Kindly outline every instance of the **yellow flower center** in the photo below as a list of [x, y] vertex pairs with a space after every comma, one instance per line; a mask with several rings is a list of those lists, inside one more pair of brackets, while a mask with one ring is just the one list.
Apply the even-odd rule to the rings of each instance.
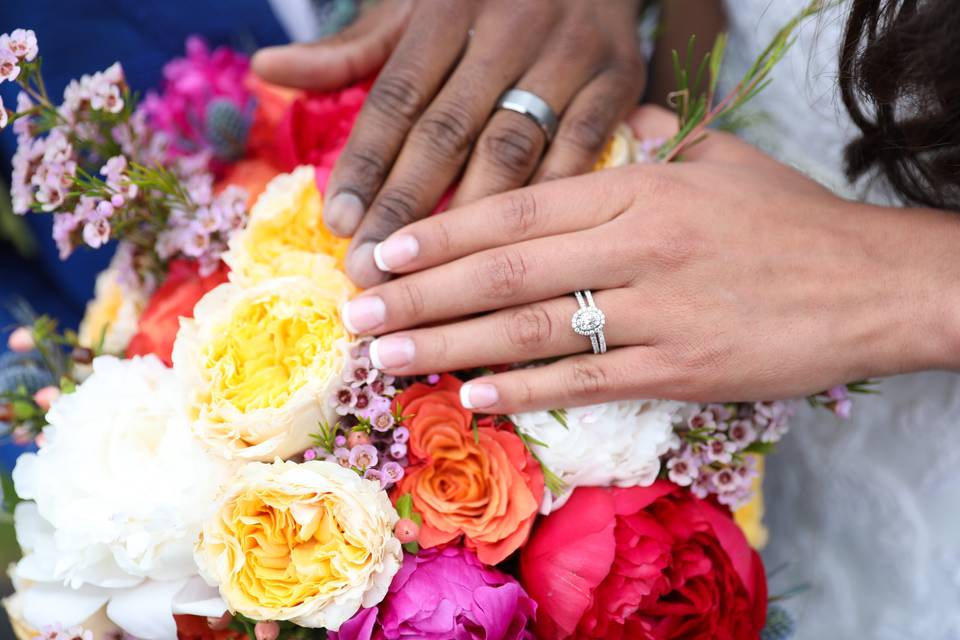
[[327, 597], [350, 588], [350, 577], [362, 572], [371, 559], [371, 553], [347, 533], [336, 515], [336, 501], [326, 494], [289, 496], [269, 491], [239, 495], [234, 502], [231, 520], [227, 525], [232, 532], [232, 537], [239, 542], [239, 548], [227, 548], [229, 566], [239, 567], [234, 582], [242, 593], [260, 606], [279, 609], [295, 606], [319, 597]]
[[344, 257], [349, 243], [348, 239], [338, 238], [329, 233], [322, 220], [322, 199], [311, 176], [309, 182], [303, 189], [294, 192], [296, 205], [284, 209], [271, 217], [254, 217], [249, 226], [245, 243], [251, 257], [258, 264], [272, 264], [291, 251], [326, 254], [335, 258], [337, 267], [342, 269]]
[[228, 402], [241, 412], [282, 406], [321, 369], [326, 372], [323, 362], [330, 359], [337, 348], [336, 343], [347, 335], [338, 315], [334, 300], [305, 295], [291, 298], [272, 294], [239, 305], [204, 350], [204, 368], [211, 382], [205, 404]]

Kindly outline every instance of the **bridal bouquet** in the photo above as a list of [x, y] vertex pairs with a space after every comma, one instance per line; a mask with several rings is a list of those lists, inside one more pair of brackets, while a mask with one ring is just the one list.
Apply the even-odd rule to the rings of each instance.
[[[119, 64], [69, 84], [59, 105], [45, 91], [34, 32], [20, 29], [0, 37], [0, 78], [23, 88], [14, 112], [0, 105], [0, 125], [11, 123], [19, 138], [12, 185], [15, 211], [54, 216], [54, 236], [64, 258], [81, 245], [95, 249], [117, 240], [114, 263], [100, 277], [79, 333], [61, 332], [52, 318], [23, 316], [0, 363], [0, 419], [19, 442], [35, 441], [38, 451], [20, 456], [5, 503], [13, 512], [23, 558], [10, 570], [17, 592], [4, 603], [19, 638], [324, 638], [351, 640], [410, 638], [758, 638], [769, 609], [764, 569], [755, 548], [763, 543], [759, 486], [763, 455], [786, 433], [793, 402], [697, 404], [645, 399], [509, 416], [476, 414], [462, 407], [458, 392], [467, 376], [452, 372], [399, 380], [372, 367], [368, 342], [350, 335], [337, 311], [356, 291], [341, 269], [348, 241], [331, 236], [322, 225], [322, 189], [366, 94], [368, 83], [323, 95], [288, 92], [251, 79], [244, 56], [191, 39], [186, 57], [168, 63], [162, 88], [138, 103]], [[730, 105], [760, 86], [781, 49], [774, 49], [727, 103], [688, 101], [679, 137], [650, 145], [623, 126], [613, 137], [597, 170], [630, 162], [672, 160]], [[845, 416], [855, 386], [838, 388], [809, 400]]]

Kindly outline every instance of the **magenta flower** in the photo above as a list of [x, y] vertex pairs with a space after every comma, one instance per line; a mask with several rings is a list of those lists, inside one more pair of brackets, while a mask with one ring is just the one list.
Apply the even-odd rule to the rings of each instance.
[[527, 640], [535, 637], [528, 628], [533, 622], [536, 604], [513, 578], [482, 564], [471, 551], [458, 547], [422, 549], [417, 555], [405, 554], [403, 565], [393, 581], [385, 598], [377, 607], [362, 610], [341, 626], [338, 632], [329, 632], [330, 640], [392, 640], [402, 638], [416, 638], [426, 640], [447, 640], [454, 638], [461, 640]]

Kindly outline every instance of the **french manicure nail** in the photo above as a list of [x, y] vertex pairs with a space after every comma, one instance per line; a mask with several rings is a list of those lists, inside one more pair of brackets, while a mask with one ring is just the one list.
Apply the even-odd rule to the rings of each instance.
[[482, 383], [465, 383], [460, 390], [460, 401], [464, 408], [471, 409], [482, 409], [496, 404], [499, 400], [499, 395], [496, 387], [490, 384]]
[[341, 320], [351, 334], [360, 334], [369, 332], [376, 328], [384, 323], [386, 313], [385, 304], [379, 296], [364, 296], [345, 303], [341, 309]]
[[324, 209], [323, 215], [324, 221], [328, 228], [340, 235], [347, 236], [352, 234], [359, 225], [365, 210], [362, 202], [358, 196], [353, 193], [345, 191], [337, 194], [329, 201]]
[[419, 252], [419, 244], [416, 238], [408, 234], [402, 234], [390, 238], [376, 245], [374, 249], [374, 259], [377, 266], [381, 271], [388, 272], [392, 270], [401, 268], [418, 256]]
[[413, 361], [415, 353], [415, 343], [411, 338], [392, 336], [374, 340], [369, 346], [370, 360], [377, 369], [398, 369], [410, 365]]

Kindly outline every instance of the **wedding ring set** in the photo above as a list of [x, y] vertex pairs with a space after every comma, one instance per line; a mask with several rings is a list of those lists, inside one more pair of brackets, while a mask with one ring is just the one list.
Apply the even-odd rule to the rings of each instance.
[[604, 328], [606, 321], [606, 315], [595, 305], [591, 290], [583, 290], [574, 292], [579, 308], [574, 314], [571, 321], [572, 329], [579, 335], [589, 338], [594, 354], [604, 354], [607, 350]]

